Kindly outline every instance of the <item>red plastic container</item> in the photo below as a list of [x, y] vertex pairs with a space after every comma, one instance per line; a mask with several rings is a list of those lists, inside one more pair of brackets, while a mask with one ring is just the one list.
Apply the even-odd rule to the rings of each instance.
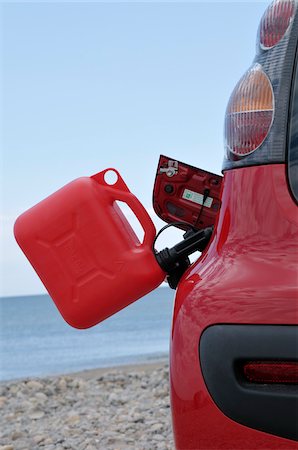
[[[165, 279], [165, 274], [158, 265], [152, 250], [152, 245], [156, 232], [153, 222], [144, 208], [135, 196], [131, 193], [118, 172], [113, 169], [108, 169], [91, 177], [79, 178], [68, 184], [24, 213], [17, 219], [14, 229], [16, 240], [39, 276], [65, 320], [75, 328], [88, 328], [100, 322], [156, 288]], [[144, 229], [144, 240], [140, 242], [116, 201], [127, 203]], [[105, 180], [105, 173], [111, 170], [115, 172], [118, 178], [115, 184], [109, 185]]]

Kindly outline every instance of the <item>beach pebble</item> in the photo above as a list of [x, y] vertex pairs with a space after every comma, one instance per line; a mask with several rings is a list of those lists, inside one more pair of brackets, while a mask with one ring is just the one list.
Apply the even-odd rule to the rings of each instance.
[[72, 415], [68, 417], [66, 421], [68, 425], [74, 425], [79, 423], [80, 421], [80, 416], [78, 415]]
[[34, 420], [38, 420], [44, 417], [45, 413], [42, 411], [34, 411], [28, 415], [29, 419]]
[[28, 381], [26, 384], [27, 387], [32, 390], [38, 391], [43, 389], [43, 384], [35, 380], [30, 380], [32, 381]]
[[43, 435], [35, 435], [34, 437], [33, 435], [33, 440], [35, 444], [39, 444], [44, 441], [45, 441], [45, 440], [47, 436]]
[[58, 381], [57, 388], [58, 389], [64, 391], [65, 391], [67, 387], [67, 383], [65, 379], [63, 378], [62, 378]]
[[15, 395], [18, 391], [19, 387], [16, 385], [12, 385], [11, 387], [10, 385], [9, 392], [11, 395]]
[[163, 428], [163, 424], [160, 423], [156, 423], [151, 426], [151, 430], [153, 433], [157, 433], [161, 432]]
[[14, 431], [11, 435], [11, 440], [14, 441], [15, 441], [23, 437], [24, 437], [24, 433], [19, 431]]
[[7, 401], [5, 397], [0, 397], [0, 409], [3, 407], [6, 402]]
[[45, 394], [41, 392], [37, 392], [35, 395], [35, 400], [36, 398], [39, 402], [44, 403], [48, 398], [46, 394], [45, 396]]

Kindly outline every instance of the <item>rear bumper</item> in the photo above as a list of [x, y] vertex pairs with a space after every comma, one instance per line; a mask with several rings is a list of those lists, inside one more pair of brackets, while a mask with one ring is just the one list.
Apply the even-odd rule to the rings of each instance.
[[272, 384], [258, 383], [251, 382], [245, 377], [243, 367], [245, 362], [254, 361], [298, 361], [298, 326], [258, 325], [214, 325], [206, 329], [202, 334], [199, 347], [200, 363], [206, 386], [213, 400], [221, 411], [231, 419], [246, 426], [278, 436], [298, 441], [298, 385], [276, 383]]

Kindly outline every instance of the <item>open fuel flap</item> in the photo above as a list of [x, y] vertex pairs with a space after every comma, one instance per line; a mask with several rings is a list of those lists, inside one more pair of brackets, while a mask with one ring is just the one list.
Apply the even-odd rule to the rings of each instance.
[[[186, 230], [183, 241], [177, 244], [171, 249], [164, 249], [156, 255], [159, 264], [167, 274], [167, 280], [170, 286], [175, 289], [184, 272], [190, 265], [189, 255], [197, 251], [203, 251], [209, 242], [218, 213], [221, 205], [220, 194], [223, 177], [181, 162], [161, 154], [157, 169], [153, 194], [153, 206], [156, 213], [162, 220], [173, 226]], [[159, 233], [164, 230], [166, 226]]]
[[153, 194], [153, 206], [156, 213], [161, 219], [169, 223], [184, 222], [176, 225], [180, 228], [189, 230], [189, 226], [199, 230], [214, 226], [221, 205], [220, 196], [221, 186], [223, 177], [203, 170], [181, 162], [165, 156], [161, 154], [158, 165]]

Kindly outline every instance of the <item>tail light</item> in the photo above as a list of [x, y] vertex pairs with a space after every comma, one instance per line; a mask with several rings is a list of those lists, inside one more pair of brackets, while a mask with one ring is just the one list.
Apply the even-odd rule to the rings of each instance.
[[273, 120], [274, 110], [274, 97], [271, 83], [268, 77], [263, 71], [260, 65], [256, 64], [247, 72], [239, 82], [233, 92], [226, 111], [225, 127], [226, 149], [237, 157], [246, 156], [253, 152], [262, 144], [269, 132]]
[[261, 164], [284, 163], [286, 158], [289, 111], [298, 35], [298, 15], [297, 0], [274, 0], [265, 12], [259, 26], [257, 52], [252, 65], [237, 84], [232, 94], [227, 107], [225, 119], [225, 155], [223, 165], [223, 171], [236, 168]]
[[246, 379], [251, 382], [256, 383], [261, 383], [272, 384], [276, 383], [281, 384], [298, 384], [298, 362], [284, 361], [256, 361], [244, 364], [244, 374]]
[[261, 48], [265, 50], [269, 49], [277, 45], [284, 36], [288, 30], [293, 20], [295, 11], [295, 0], [276, 0], [269, 6], [265, 12], [260, 24], [259, 33], [259, 40]]

